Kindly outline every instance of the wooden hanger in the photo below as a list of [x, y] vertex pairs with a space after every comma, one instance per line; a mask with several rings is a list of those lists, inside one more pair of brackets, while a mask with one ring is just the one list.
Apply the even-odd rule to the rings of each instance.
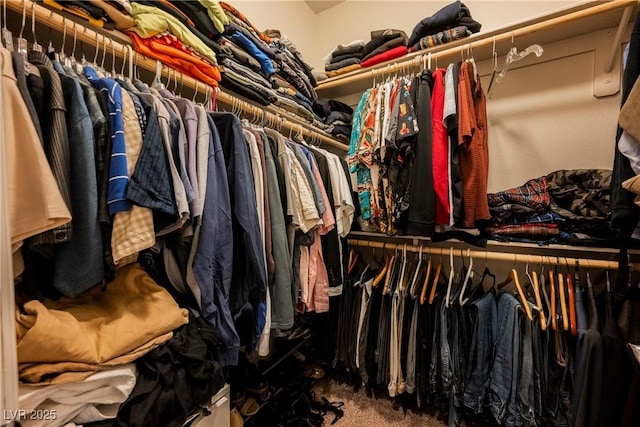
[[564, 277], [562, 273], [558, 273], [558, 292], [560, 297], [561, 311], [562, 320], [563, 326], [563, 330], [568, 331], [569, 329], [569, 315], [568, 315], [566, 299], [564, 289]]
[[391, 259], [391, 264], [386, 273], [385, 282], [383, 290], [383, 295], [385, 295], [388, 293], [389, 289], [391, 274], [394, 269], [396, 262], [396, 258], [397, 246], [395, 251], [394, 254]]
[[350, 254], [348, 268], [347, 272], [349, 273], [347, 274], [351, 274], [357, 262], [358, 256], [359, 258], [359, 254], [355, 249], [351, 249]]
[[420, 304], [423, 305], [426, 299], [428, 289], [428, 285], [430, 277], [432, 266], [432, 260], [430, 256], [428, 263], [425, 278], [422, 284], [420, 296]]
[[[570, 331], [573, 336], [577, 336], [577, 327], [575, 295], [574, 283], [572, 275], [568, 272], [566, 278], [567, 282], [568, 300]], [[577, 273], [577, 266], [576, 268], [576, 275]], [[567, 268], [568, 270], [568, 263]]]
[[554, 273], [550, 268], [548, 273], [549, 279], [550, 293], [551, 307], [550, 311], [552, 330], [557, 330], [556, 302], [556, 291]]
[[432, 305], [435, 297], [436, 291], [442, 268], [442, 262], [440, 261], [436, 268], [436, 270], [433, 281], [430, 293], [429, 300], [429, 304]]
[[437, 287], [441, 272], [442, 268], [442, 250], [441, 248], [441, 252], [438, 265], [437, 264], [436, 270], [433, 281], [429, 296], [429, 302], [430, 306], [432, 304], [435, 297], [436, 287]]
[[542, 300], [540, 292], [540, 287], [539, 285], [537, 272], [533, 271], [530, 275], [529, 270], [529, 263], [527, 263], [525, 271], [530, 281], [533, 288], [536, 304], [539, 308], [538, 314], [542, 331], [545, 331], [547, 327], [546, 322], [546, 318], [544, 312]]
[[528, 300], [527, 300], [522, 287], [519, 280], [517, 272], [515, 268], [510, 271], [517, 290], [519, 295], [527, 317], [531, 321], [533, 320], [533, 316], [529, 304]]
[[[510, 271], [506, 278], [501, 282], [496, 285], [497, 289], [502, 289], [513, 281], [513, 275], [511, 271]], [[514, 263], [513, 265], [515, 269], [515, 264], [517, 260], [517, 258], [515, 254], [514, 255]]]
[[473, 276], [473, 258], [472, 258], [470, 253], [470, 249], [467, 249], [467, 256], [469, 257], [470, 263], [469, 267], [467, 271], [459, 297], [459, 303], [462, 307], [468, 300], [468, 297], [466, 300], [464, 297], [464, 293], [467, 287], [468, 283]]
[[[389, 255], [385, 254], [385, 261], [382, 268], [380, 270], [374, 279], [372, 286], [375, 288], [382, 281], [386, 274], [389, 269], [391, 263], [392, 257]], [[384, 243], [383, 246], [383, 253], [386, 248], [386, 243]]]

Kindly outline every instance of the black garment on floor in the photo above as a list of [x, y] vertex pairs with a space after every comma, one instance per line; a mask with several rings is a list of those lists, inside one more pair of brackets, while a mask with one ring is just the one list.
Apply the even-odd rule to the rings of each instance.
[[190, 312], [189, 323], [176, 330], [171, 340], [136, 361], [138, 372], [136, 384], [130, 396], [120, 407], [117, 419], [96, 423], [84, 424], [88, 426], [111, 426], [115, 427], [134, 426], [154, 426], [177, 427], [182, 426], [188, 416], [197, 409], [199, 405], [207, 404], [210, 398], [222, 388], [225, 382], [221, 367], [216, 361], [221, 338], [219, 332], [200, 318], [196, 318]]

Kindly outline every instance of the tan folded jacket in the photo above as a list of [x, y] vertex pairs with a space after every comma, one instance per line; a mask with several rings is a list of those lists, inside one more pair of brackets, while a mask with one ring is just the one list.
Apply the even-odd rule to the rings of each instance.
[[188, 322], [188, 311], [180, 308], [168, 292], [156, 283], [135, 263], [117, 270], [115, 281], [108, 284], [106, 291], [95, 287], [75, 298], [62, 298], [57, 301], [47, 300], [43, 303], [35, 300], [29, 301], [16, 311], [19, 372], [21, 380], [29, 382], [48, 382], [55, 383], [66, 382], [70, 375], [60, 375], [65, 371], [92, 373], [106, 366], [131, 362], [171, 338], [172, 331]]

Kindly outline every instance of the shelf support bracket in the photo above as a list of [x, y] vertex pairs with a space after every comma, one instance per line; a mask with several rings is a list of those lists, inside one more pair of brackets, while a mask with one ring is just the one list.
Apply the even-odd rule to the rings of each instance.
[[616, 58], [616, 52], [620, 46], [620, 41], [624, 30], [626, 26], [629, 21], [633, 7], [630, 6], [625, 8], [620, 22], [617, 29], [616, 33], [614, 37], [613, 44], [610, 50], [609, 56], [605, 70], [605, 73], [609, 73], [613, 70], [614, 66], [614, 62]]
[[621, 78], [621, 51], [620, 46], [622, 38], [630, 18], [633, 7], [626, 7], [623, 12], [621, 19], [616, 29], [612, 28], [605, 32], [605, 37], [600, 40], [596, 45], [595, 54], [595, 63], [593, 89], [593, 93], [594, 97], [598, 98], [610, 96], [617, 94], [620, 90]]

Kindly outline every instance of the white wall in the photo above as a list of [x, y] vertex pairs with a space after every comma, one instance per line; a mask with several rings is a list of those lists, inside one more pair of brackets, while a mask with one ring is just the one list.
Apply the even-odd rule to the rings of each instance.
[[[315, 47], [315, 53], [310, 60], [313, 66], [320, 67], [322, 57], [340, 43], [346, 43], [357, 39], [370, 40], [370, 31], [390, 28], [404, 30], [409, 37], [417, 22], [431, 15], [452, 1], [409, 1], [405, 0], [395, 1], [374, 1], [348, 0], [317, 15], [315, 23], [318, 32]], [[506, 0], [501, 1], [465, 0], [473, 18], [482, 24], [481, 31], [493, 29], [529, 17], [560, 8], [576, 2], [572, 1], [545, 1], [538, 0], [528, 1]]]
[[[488, 102], [490, 162], [489, 191], [493, 192], [519, 185], [530, 179], [559, 169], [580, 168], [600, 168], [611, 169], [613, 161], [613, 147], [620, 99], [618, 95], [596, 99], [593, 94], [595, 47], [605, 35], [595, 33], [543, 46], [545, 51], [541, 59], [529, 59], [513, 65]], [[367, 39], [371, 30], [385, 28], [401, 28], [409, 34], [416, 22], [450, 2], [446, 1], [368, 1], [349, 0], [316, 15], [303, 1], [234, 1], [235, 5], [253, 21], [258, 28], [278, 28], [286, 32], [312, 64], [320, 64], [320, 58], [337, 44], [359, 38]], [[483, 24], [483, 30], [488, 30], [576, 3], [572, 1], [492, 1], [465, 0], [473, 17]], [[362, 92], [351, 88], [328, 91], [324, 96], [336, 97], [352, 105], [356, 104]], [[485, 91], [488, 87], [492, 67], [488, 60], [479, 64]], [[629, 28], [622, 40], [628, 40]], [[502, 56], [498, 63], [503, 64]]]
[[317, 37], [316, 28], [317, 16], [303, 0], [233, 0], [229, 2], [246, 16], [259, 30], [278, 29], [285, 33], [296, 45], [307, 61], [311, 63], [315, 56], [315, 45]]

